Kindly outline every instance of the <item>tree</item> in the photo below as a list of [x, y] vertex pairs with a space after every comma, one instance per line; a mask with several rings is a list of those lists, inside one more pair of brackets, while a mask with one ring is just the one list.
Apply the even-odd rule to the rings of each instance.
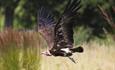
[[4, 26], [6, 28], [12, 28], [13, 26], [14, 12], [16, 7], [17, 7], [20, 0], [0, 0], [0, 5], [4, 10], [4, 17], [5, 15]]

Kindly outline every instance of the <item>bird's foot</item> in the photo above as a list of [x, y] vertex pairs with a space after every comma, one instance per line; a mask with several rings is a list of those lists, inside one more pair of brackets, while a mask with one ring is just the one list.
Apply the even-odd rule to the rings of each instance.
[[76, 62], [72, 57], [68, 57], [70, 60], [76, 64]]

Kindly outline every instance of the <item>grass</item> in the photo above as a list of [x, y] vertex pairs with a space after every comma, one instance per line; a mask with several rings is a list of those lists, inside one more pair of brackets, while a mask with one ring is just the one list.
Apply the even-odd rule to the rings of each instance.
[[90, 44], [85, 44], [81, 45], [84, 47], [84, 53], [76, 53], [72, 56], [76, 61], [77, 63], [75, 64], [68, 59], [68, 58], [58, 57], [54, 57], [52, 56], [53, 57], [42, 56], [41, 65], [41, 70], [47, 70], [45, 69], [50, 70], [115, 70], [115, 49], [114, 45], [111, 45], [107, 47], [107, 46], [103, 44], [104, 45], [100, 45], [95, 42], [91, 42]]
[[[44, 48], [46, 45], [46, 44], [42, 38], [39, 34], [39, 33], [32, 31], [20, 31], [8, 29], [9, 30], [5, 30], [1, 32], [0, 33], [0, 70], [115, 70], [115, 47], [114, 40], [113, 42], [111, 38], [110, 40], [110, 36], [108, 39], [104, 40], [101, 41], [100, 39], [92, 40], [91, 42], [87, 43], [84, 42], [83, 41], [83, 39], [87, 39], [83, 36], [85, 35], [81, 35], [81, 39], [80, 38], [80, 36], [78, 40], [77, 35], [74, 35], [75, 39], [75, 45], [81, 44], [81, 42], [83, 42], [84, 43], [82, 45], [84, 48], [84, 52], [82, 53], [76, 53], [72, 56], [76, 61], [77, 63], [75, 64], [68, 59], [69, 58], [61, 57], [56, 57], [50, 56], [52, 57], [41, 55], [40, 56], [40, 52], [43, 50], [47, 50]], [[82, 38], [82, 41], [78, 42], [81, 40]], [[87, 33], [87, 31], [84, 32]]]
[[39, 38], [39, 36], [36, 32], [28, 31], [29, 32], [19, 31], [21, 32], [14, 30], [9, 30], [11, 29], [7, 30], [6, 30], [2, 32], [0, 32], [0, 61], [1, 59], [0, 66], [0, 70], [38, 70], [40, 67], [40, 51], [39, 47], [40, 49], [40, 44], [39, 44], [40, 42], [38, 38]]

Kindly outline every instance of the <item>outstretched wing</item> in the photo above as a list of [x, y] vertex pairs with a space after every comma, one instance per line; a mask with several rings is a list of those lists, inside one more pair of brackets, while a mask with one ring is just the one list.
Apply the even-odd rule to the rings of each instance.
[[43, 36], [47, 43], [49, 47], [51, 47], [53, 43], [54, 39], [54, 28], [55, 20], [51, 12], [47, 9], [43, 7], [39, 9], [38, 16], [38, 33], [39, 31], [42, 36]]
[[55, 31], [54, 37], [55, 35], [54, 39], [55, 37], [54, 41], [55, 39], [54, 45], [52, 49], [57, 49], [55, 50], [59, 49], [69, 47], [67, 48], [72, 48], [73, 46], [73, 41], [74, 43], [73, 38], [73, 22], [74, 18], [77, 14], [77, 10], [81, 7], [80, 2], [80, 0], [69, 0], [69, 1], [64, 11], [64, 12], [59, 20], [56, 25], [55, 28], [54, 33]]

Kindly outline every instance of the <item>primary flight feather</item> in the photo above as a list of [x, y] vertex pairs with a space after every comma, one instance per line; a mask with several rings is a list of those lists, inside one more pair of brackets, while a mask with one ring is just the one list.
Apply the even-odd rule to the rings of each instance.
[[59, 21], [55, 21], [54, 17], [51, 13], [51, 12], [46, 9], [42, 7], [39, 11], [38, 18], [38, 28], [39, 26], [38, 30], [44, 38], [46, 41], [49, 47], [50, 47], [48, 51], [47, 52], [43, 52], [43, 54], [45, 54], [49, 56], [51, 55], [56, 56], [61, 56], [68, 57], [72, 55], [72, 53], [79, 52], [83, 52], [83, 48], [81, 47], [73, 48], [74, 39], [73, 38], [73, 26], [75, 18], [76, 15], [77, 17], [78, 13], [79, 12], [77, 12], [81, 6], [80, 4], [80, 0], [69, 0], [64, 11], [58, 20]]

